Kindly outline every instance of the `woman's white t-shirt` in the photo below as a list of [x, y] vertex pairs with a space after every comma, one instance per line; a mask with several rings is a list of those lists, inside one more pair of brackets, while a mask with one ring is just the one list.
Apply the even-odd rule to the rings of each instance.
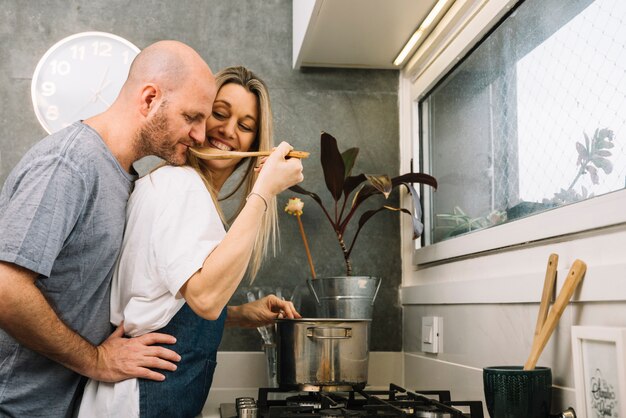
[[[113, 276], [111, 294], [111, 322], [117, 326], [123, 321], [126, 335], [135, 337], [164, 328], [185, 302], [179, 292], [184, 283], [201, 268], [206, 258], [225, 236], [226, 232], [210, 195], [199, 175], [190, 167], [164, 166], [136, 181], [135, 188], [128, 202], [125, 232], [120, 256]], [[129, 379], [118, 383], [107, 383], [91, 380], [87, 383], [80, 407], [79, 417], [139, 417], [139, 388], [137, 379]]]

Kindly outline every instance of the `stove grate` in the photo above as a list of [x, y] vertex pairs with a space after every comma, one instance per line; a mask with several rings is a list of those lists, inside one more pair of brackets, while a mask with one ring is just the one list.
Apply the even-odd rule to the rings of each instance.
[[[356, 390], [345, 392], [310, 392], [276, 400], [271, 399], [270, 393], [285, 393], [285, 390], [277, 388], [260, 388], [257, 405], [260, 412], [260, 417], [267, 418], [315, 418], [338, 417], [386, 417], [409, 418], [417, 417], [450, 418], [484, 418], [482, 405], [481, 401], [451, 401], [450, 391], [409, 391], [395, 384], [389, 384], [389, 390]], [[464, 407], [469, 413], [463, 411], [456, 407]]]

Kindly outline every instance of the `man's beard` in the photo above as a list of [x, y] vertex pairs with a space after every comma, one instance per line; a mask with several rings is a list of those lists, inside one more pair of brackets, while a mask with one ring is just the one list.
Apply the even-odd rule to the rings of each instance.
[[186, 161], [186, 156], [180, 156], [176, 151], [177, 140], [173, 142], [169, 130], [169, 121], [167, 116], [162, 106], [157, 112], [154, 117], [143, 126], [138, 133], [135, 139], [135, 143], [140, 156], [154, 155], [163, 159], [168, 163], [172, 165], [183, 165]]

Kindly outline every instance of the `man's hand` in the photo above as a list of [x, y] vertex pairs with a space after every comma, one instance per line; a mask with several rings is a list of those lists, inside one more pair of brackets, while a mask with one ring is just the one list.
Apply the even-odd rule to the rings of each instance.
[[108, 382], [115, 382], [135, 377], [159, 381], [165, 380], [165, 375], [149, 369], [152, 368], [173, 371], [178, 367], [172, 362], [180, 362], [180, 357], [176, 352], [153, 344], [175, 344], [176, 340], [173, 336], [157, 333], [151, 333], [133, 338], [124, 338], [123, 323], [97, 348], [98, 356], [96, 369], [91, 377], [96, 380]]
[[261, 299], [252, 302], [237, 306], [228, 306], [228, 312], [226, 322], [226, 326], [252, 327], [251, 328], [267, 325], [273, 323], [275, 319], [282, 318], [301, 318], [301, 316], [296, 310], [292, 302], [280, 299], [274, 295], [269, 295]]
[[164, 376], [147, 368], [152, 367], [175, 371], [176, 366], [170, 361], [177, 361], [181, 358], [173, 351], [160, 347], [151, 345], [156, 343], [175, 344], [175, 338], [167, 335], [159, 334], [149, 334], [131, 339], [123, 338], [123, 329], [121, 325], [101, 346], [95, 347], [66, 325], [52, 308], [42, 293], [35, 285], [36, 273], [10, 263], [0, 262], [0, 320], [0, 327], [21, 344], [53, 360], [78, 373], [94, 379], [112, 382], [135, 377], [142, 377], [155, 380], [163, 380]]

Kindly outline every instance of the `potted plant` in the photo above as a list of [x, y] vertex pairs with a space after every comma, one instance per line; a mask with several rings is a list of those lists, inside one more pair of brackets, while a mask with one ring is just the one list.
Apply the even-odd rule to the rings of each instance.
[[559, 192], [554, 194], [553, 199], [544, 199], [544, 203], [550, 203], [556, 205], [561, 205], [578, 201], [593, 197], [593, 193], [590, 194], [586, 187], [581, 186], [581, 193], [577, 192], [574, 187], [580, 179], [589, 174], [592, 184], [597, 186], [600, 182], [599, 171], [600, 168], [606, 175], [610, 175], [613, 169], [613, 164], [609, 159], [613, 154], [608, 150], [614, 147], [614, 132], [607, 128], [596, 129], [591, 139], [584, 131], [585, 145], [577, 141], [575, 145], [578, 154], [577, 165], [579, 167], [574, 178], [566, 190], [561, 188]]
[[391, 178], [386, 174], [379, 175], [363, 174], [351, 175], [359, 152], [357, 147], [340, 152], [335, 138], [324, 131], [321, 135], [321, 162], [326, 186], [332, 198], [331, 210], [328, 210], [320, 196], [299, 186], [289, 188], [294, 192], [309, 196], [319, 205], [334, 231], [345, 262], [345, 276], [340, 276], [308, 280], [311, 290], [321, 308], [322, 315], [326, 317], [341, 317], [345, 318], [371, 316], [371, 308], [381, 279], [366, 276], [352, 277], [352, 268], [351, 255], [360, 232], [364, 225], [376, 214], [383, 211], [401, 212], [409, 214], [413, 221], [414, 239], [420, 236], [423, 230], [420, 216], [414, 216], [406, 209], [383, 205], [379, 208], [365, 211], [358, 218], [358, 226], [350, 240], [346, 236], [346, 230], [351, 221], [357, 217], [357, 210], [363, 202], [375, 195], [381, 195], [388, 198], [393, 189], [403, 185], [407, 188], [413, 197], [415, 210], [421, 213], [419, 198], [412, 184], [416, 183], [425, 184], [437, 188], [437, 182], [432, 176], [421, 173], [409, 173]]
[[546, 198], [539, 202], [521, 202], [511, 208], [506, 209], [508, 219], [511, 220], [532, 214], [541, 211], [580, 201], [594, 197], [594, 193], [587, 189], [583, 184], [580, 188], [580, 193], [575, 187], [579, 181], [588, 175], [592, 186], [600, 184], [600, 170], [609, 176], [613, 169], [613, 163], [609, 160], [612, 155], [610, 149], [614, 148], [614, 132], [607, 128], [597, 128], [591, 138], [583, 130], [584, 144], [577, 140], [575, 145], [578, 156], [576, 163], [578, 167], [573, 179], [567, 188], [560, 188], [559, 192], [554, 193], [552, 198]]

